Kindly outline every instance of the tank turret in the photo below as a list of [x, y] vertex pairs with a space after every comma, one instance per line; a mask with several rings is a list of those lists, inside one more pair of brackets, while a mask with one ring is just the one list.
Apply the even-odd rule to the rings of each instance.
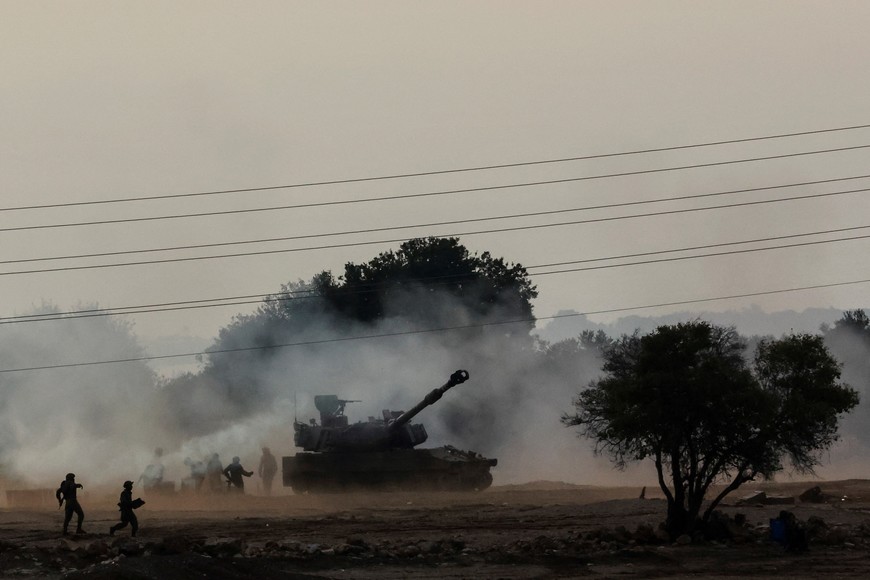
[[468, 380], [469, 372], [457, 369], [446, 383], [430, 392], [416, 405], [407, 411], [383, 410], [381, 418], [369, 417], [368, 421], [350, 424], [344, 412], [345, 405], [359, 401], [339, 398], [336, 394], [315, 396], [315, 405], [320, 414], [320, 424], [313, 418], [307, 423], [294, 421], [294, 443], [305, 451], [283, 459], [284, 484], [298, 491], [336, 491], [358, 487], [373, 489], [484, 489], [493, 481], [488, 469], [498, 462], [470, 451], [462, 451], [450, 446], [434, 449], [413, 449], [428, 439], [425, 426], [409, 422], [423, 410], [437, 402], [450, 389]]
[[294, 422], [295, 444], [306, 451], [327, 452], [381, 450], [393, 448], [412, 448], [426, 441], [428, 437], [424, 425], [408, 423], [425, 408], [437, 402], [447, 390], [466, 381], [470, 374], [464, 370], [456, 370], [444, 385], [433, 390], [421, 401], [407, 412], [383, 410], [381, 419], [370, 418], [369, 421], [350, 424], [344, 410], [346, 404], [360, 401], [340, 399], [335, 395], [315, 395], [315, 406], [320, 413], [321, 420], [319, 425], [313, 420], [309, 423]]

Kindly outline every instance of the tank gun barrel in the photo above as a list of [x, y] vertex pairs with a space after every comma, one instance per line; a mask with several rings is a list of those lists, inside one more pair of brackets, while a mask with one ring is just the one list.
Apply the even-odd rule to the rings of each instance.
[[425, 408], [437, 402], [443, 395], [449, 389], [468, 380], [470, 374], [465, 370], [458, 370], [453, 373], [445, 384], [433, 390], [425, 396], [423, 400], [409, 410], [403, 413], [388, 425], [390, 429], [396, 429], [409, 422], [415, 416]]

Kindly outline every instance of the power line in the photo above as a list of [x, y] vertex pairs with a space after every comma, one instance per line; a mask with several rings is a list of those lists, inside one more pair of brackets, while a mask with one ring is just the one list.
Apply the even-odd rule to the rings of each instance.
[[[249, 295], [101, 309], [93, 309], [61, 313], [37, 314], [0, 318], [0, 325], [27, 322], [35, 322], [107, 316], [162, 312], [274, 302], [323, 297], [312, 290], [289, 292], [293, 297], [282, 297], [280, 293]], [[525, 270], [575, 264], [614, 260], [716, 248], [846, 232], [870, 228], [869, 225], [811, 232], [694, 246], [647, 252], [584, 259], [526, 266]], [[635, 262], [546, 272], [529, 273], [531, 277], [597, 269], [616, 268], [654, 263], [749, 253], [870, 238], [866, 235], [829, 240], [824, 240], [706, 254], [647, 260]], [[444, 283], [461, 275], [446, 275], [404, 280], [404, 282], [433, 282]], [[358, 289], [352, 294], [360, 294], [372, 292], [385, 285], [380, 283], [367, 285], [362, 289]]]
[[[750, 206], [852, 194], [870, 191], [870, 187], [848, 191], [813, 194], [768, 200], [760, 200], [695, 208], [689, 208], [610, 217], [510, 227], [445, 234], [438, 237], [454, 237], [469, 236], [588, 224], [646, 217], [654, 217]], [[105, 264], [96, 264], [76, 266], [63, 266], [48, 268], [0, 272], [0, 276], [5, 276], [108, 268], [185, 262], [266, 255], [384, 244], [403, 242], [405, 238], [395, 238], [384, 240], [374, 240], [292, 248], [243, 252], [227, 254], [146, 260]], [[403, 226], [396, 228], [382, 228], [383, 230], [402, 229], [421, 226]], [[319, 234], [312, 236], [298, 236], [294, 239], [306, 237], [318, 237], [324, 234]]]
[[870, 148], [870, 144], [760, 157], [651, 169], [545, 181], [517, 183], [443, 191], [339, 201], [243, 209], [143, 217], [100, 220], [84, 222], [71, 222], [56, 224], [46, 224], [0, 228], [0, 232], [9, 232], [102, 225], [121, 224], [174, 219], [183, 219], [232, 215], [248, 213], [285, 210], [355, 203], [361, 203], [457, 194], [566, 183], [676, 171], [797, 157]]
[[866, 235], [849, 237], [830, 240], [821, 240], [809, 242], [805, 242], [760, 248], [754, 248], [738, 250], [733, 250], [696, 255], [653, 259], [633, 262], [584, 267], [535, 273], [534, 275], [537, 276], [604, 269], [620, 267], [652, 264], [659, 263], [672, 262], [693, 259], [734, 255], [764, 251], [802, 247], [847, 241], [852, 241], [864, 239], [870, 239], [870, 234]]
[[[59, 260], [92, 258], [198, 249], [310, 239], [338, 236], [363, 234], [406, 229], [410, 229], [520, 218], [537, 217], [567, 213], [608, 209], [668, 202], [708, 198], [736, 194], [838, 182], [870, 178], [870, 174], [864, 175], [759, 187], [663, 198], [587, 206], [576, 208], [514, 214], [429, 223], [343, 231], [314, 234], [212, 243], [118, 251], [9, 260], [0, 261], [0, 264], [12, 264]], [[798, 196], [778, 199], [773, 201], [789, 201], [826, 194], [815, 194], [808, 196]], [[856, 190], [833, 194], [836, 195], [859, 192], [864, 190]], [[625, 219], [619, 216], [615, 219]]]
[[274, 350], [303, 346], [312, 346], [332, 343], [401, 337], [411, 335], [436, 333], [517, 324], [527, 324], [542, 320], [549, 320], [658, 308], [778, 294], [868, 283], [870, 279], [859, 280], [790, 288], [679, 301], [674, 301], [636, 306], [535, 317], [523, 318], [474, 324], [372, 334], [293, 342], [266, 346], [246, 347], [174, 354], [136, 357], [108, 360], [14, 368], [10, 369], [0, 369], [1, 374], [9, 373], [58, 369], [159, 360], [200, 356], [206, 355], [210, 356], [243, 352]]
[[[259, 187], [221, 190], [154, 196], [146, 196], [79, 202], [73, 202], [0, 208], [0, 212], [55, 208], [172, 199], [265, 191], [283, 189], [299, 188], [358, 183], [481, 171], [589, 160], [651, 153], [655, 153], [776, 139], [847, 131], [870, 128], [870, 125], [854, 125], [843, 127], [805, 131], [709, 142], [590, 155], [512, 163], [410, 173], [394, 174], [334, 180], [318, 181]], [[354, 203], [352, 202], [335, 202], [339, 203]]]
[[[0, 325], [9, 324], [64, 320], [73, 320], [81, 318], [86, 318], [135, 314], [164, 312], [252, 304], [267, 302], [288, 300], [291, 298], [281, 298], [269, 299], [275, 294], [255, 294], [242, 296], [158, 303], [133, 306], [127, 306], [111, 308], [98, 308], [61, 312], [55, 312], [4, 317], [0, 318]], [[296, 297], [301, 299], [315, 297], [313, 293]]]
[[[559, 262], [530, 266], [525, 267], [529, 269], [559, 266], [574, 264], [623, 259], [706, 249], [797, 238], [811, 236], [822, 235], [867, 229], [870, 225], [865, 225], [819, 231], [768, 237], [749, 240], [725, 242], [672, 249], [619, 255]], [[788, 248], [809, 245], [813, 245], [843, 241], [852, 241], [866, 238], [870, 236], [856, 236], [852, 237], [829, 240], [820, 240], [789, 245], [774, 246], [731, 251], [726, 254], [732, 254]], [[707, 254], [681, 257], [676, 259], [688, 259], [702, 257], [717, 256], [721, 254]], [[646, 261], [637, 263], [613, 265], [620, 266], [652, 263], [656, 261]]]

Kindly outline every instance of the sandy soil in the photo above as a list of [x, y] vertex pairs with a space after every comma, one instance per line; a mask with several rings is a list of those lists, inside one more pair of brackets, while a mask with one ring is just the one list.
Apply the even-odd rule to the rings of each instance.
[[[752, 485], [739, 489], [721, 511], [732, 518], [741, 513], [747, 521], [739, 525], [730, 520], [729, 536], [713, 541], [696, 538], [688, 543], [669, 543], [654, 534], [665, 515], [665, 504], [658, 489], [648, 488], [645, 499], [639, 499], [639, 488], [601, 488], [540, 482], [519, 486], [502, 486], [471, 494], [387, 494], [265, 497], [197, 496], [153, 497], [139, 511], [140, 537], [130, 539], [129, 528], [110, 538], [107, 528], [118, 519], [112, 496], [83, 495], [87, 535], [61, 537], [62, 513], [53, 507], [8, 507], [0, 511], [0, 577], [173, 579], [178, 578], [460, 578], [713, 577], [870, 578], [870, 480], [851, 481]], [[794, 554], [769, 539], [768, 521], [786, 508], [807, 524], [811, 537], [808, 551]], [[792, 498], [814, 485], [820, 485], [828, 501], [788, 505], [733, 505], [755, 491]]]

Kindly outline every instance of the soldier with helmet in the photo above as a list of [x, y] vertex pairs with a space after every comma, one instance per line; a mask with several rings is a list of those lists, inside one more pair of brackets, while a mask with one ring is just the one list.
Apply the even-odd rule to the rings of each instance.
[[124, 482], [123, 487], [118, 504], [121, 518], [120, 522], [110, 527], [109, 531], [109, 535], [114, 535], [115, 531], [119, 530], [130, 524], [131, 528], [131, 536], [136, 537], [138, 529], [138, 521], [136, 516], [134, 510], [144, 505], [145, 501], [140, 498], [133, 500], [132, 495], [133, 482], [128, 480]]
[[249, 477], [253, 476], [253, 471], [248, 471], [244, 469], [240, 463], [240, 457], [233, 457], [232, 462], [223, 470], [223, 474], [227, 479], [231, 486], [231, 490], [238, 493], [244, 493], [244, 482], [242, 476]]
[[56, 497], [61, 507], [66, 501], [65, 516], [63, 524], [63, 534], [68, 535], [68, 527], [74, 513], [77, 515], [77, 523], [76, 534], [84, 534], [86, 533], [82, 528], [84, 513], [77, 499], [77, 489], [83, 489], [83, 485], [75, 482], [75, 474], [69, 473], [56, 491]]

